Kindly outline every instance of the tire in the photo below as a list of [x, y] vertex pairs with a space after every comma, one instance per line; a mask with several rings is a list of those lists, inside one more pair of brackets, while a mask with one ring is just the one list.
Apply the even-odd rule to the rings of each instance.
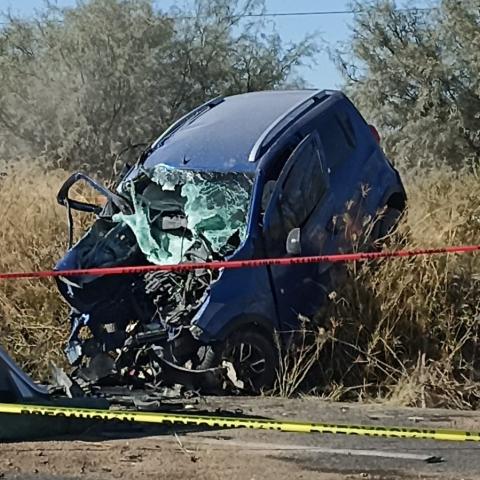
[[238, 380], [243, 381], [245, 393], [258, 394], [263, 390], [272, 388], [276, 377], [276, 371], [278, 363], [278, 358], [277, 349], [274, 344], [273, 339], [261, 332], [251, 328], [246, 330], [240, 330], [235, 332], [228, 337], [225, 342], [214, 346], [209, 346], [203, 357], [203, 361], [198, 368], [211, 368], [219, 365], [224, 361], [232, 362]]
[[381, 242], [387, 238], [395, 229], [400, 219], [402, 212], [395, 208], [391, 207], [387, 207], [382, 216], [378, 222], [374, 230], [374, 242]]

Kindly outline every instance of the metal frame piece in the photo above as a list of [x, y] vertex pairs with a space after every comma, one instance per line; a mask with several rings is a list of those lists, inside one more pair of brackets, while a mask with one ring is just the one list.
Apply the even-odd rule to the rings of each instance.
[[258, 154], [264, 143], [269, 134], [289, 116], [297, 110], [308, 103], [309, 101], [317, 99], [318, 100], [323, 100], [331, 92], [324, 90], [315, 90], [311, 95], [304, 99], [294, 105], [283, 114], [273, 121], [265, 130], [255, 143], [249, 155], [248, 162], [255, 162], [258, 158]]
[[36, 402], [45, 403], [49, 398], [49, 394], [47, 388], [41, 385], [36, 384], [14, 361], [0, 345], [0, 402], [23, 403], [31, 403]]

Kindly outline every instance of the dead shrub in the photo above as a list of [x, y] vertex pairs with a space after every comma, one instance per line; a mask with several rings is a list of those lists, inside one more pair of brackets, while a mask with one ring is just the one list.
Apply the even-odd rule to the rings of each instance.
[[[3, 168], [0, 180], [0, 209], [2, 221], [2, 227], [0, 231], [0, 272], [25, 271], [50, 270], [67, 249], [66, 210], [56, 203], [56, 191], [69, 174], [62, 170], [44, 171], [40, 165], [30, 164], [22, 164]], [[0, 342], [21, 365], [36, 378], [44, 380], [47, 373], [47, 367], [50, 361], [63, 362], [63, 345], [69, 330], [69, 326], [66, 321], [68, 310], [58, 294], [53, 279], [26, 279], [24, 280], [0, 280]], [[84, 193], [78, 190], [76, 198], [85, 197]], [[81, 232], [82, 226], [78, 225], [77, 234]], [[87, 219], [82, 217], [81, 222], [85, 223]]]
[[[328, 325], [329, 340], [319, 361], [318, 380], [319, 390], [322, 394], [344, 400], [370, 400], [383, 399], [404, 405], [476, 408], [480, 399], [480, 344], [478, 340], [480, 307], [480, 256], [473, 254], [452, 254], [404, 259], [390, 259], [374, 262], [347, 265], [349, 275], [341, 287], [331, 295], [332, 302], [316, 321]], [[396, 234], [389, 239], [388, 248], [415, 248], [478, 243], [480, 220], [480, 206], [476, 193], [480, 184], [478, 177], [474, 173], [444, 171], [409, 179], [409, 210]]]

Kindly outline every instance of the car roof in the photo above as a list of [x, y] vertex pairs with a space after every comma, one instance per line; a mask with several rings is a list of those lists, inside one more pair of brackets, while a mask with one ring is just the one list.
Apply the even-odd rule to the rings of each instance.
[[145, 158], [143, 166], [148, 169], [160, 163], [179, 168], [197, 170], [222, 171], [255, 172], [258, 162], [253, 161], [255, 156], [252, 152], [262, 141], [262, 135], [266, 135], [273, 125], [293, 110], [321, 94], [325, 95], [335, 93], [304, 89], [306, 90], [290, 90], [251, 92], [212, 100], [188, 114], [166, 131], [152, 146], [152, 152]]

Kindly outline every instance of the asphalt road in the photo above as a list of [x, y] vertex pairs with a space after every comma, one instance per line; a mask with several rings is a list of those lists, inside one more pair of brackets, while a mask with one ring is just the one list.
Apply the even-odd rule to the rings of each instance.
[[[148, 428], [134, 431], [96, 431], [78, 438], [55, 439], [51, 441], [3, 444], [0, 449], [0, 478], [7, 479], [42, 480], [79, 478], [88, 479], [130, 478], [207, 479], [211, 478], [246, 479], [313, 478], [322, 480], [346, 478], [393, 479], [401, 478], [450, 479], [480, 479], [480, 443], [460, 443], [319, 434], [297, 434], [272, 431], [235, 430], [155, 429]], [[212, 398], [199, 400], [191, 407], [211, 410], [242, 410], [244, 414], [334, 423], [341, 423], [420, 427], [449, 428], [480, 431], [480, 416], [475, 412], [396, 408], [379, 405], [361, 405], [324, 402], [314, 398], [291, 400], [264, 397], [260, 398]]]

